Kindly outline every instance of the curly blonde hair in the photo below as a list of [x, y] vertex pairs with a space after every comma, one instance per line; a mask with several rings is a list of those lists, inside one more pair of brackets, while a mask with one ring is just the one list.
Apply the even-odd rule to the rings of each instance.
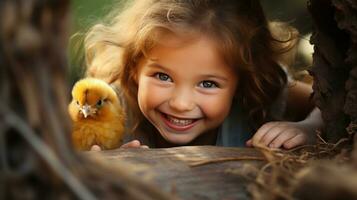
[[128, 110], [138, 122], [142, 121], [143, 117], [138, 107], [137, 98], [138, 85], [135, 80], [137, 62], [159, 42], [160, 36], [168, 32], [184, 36], [205, 34], [217, 41], [217, 48], [226, 62], [236, 69], [239, 80], [235, 101], [241, 104], [246, 113], [250, 116], [250, 121], [257, 127], [266, 121], [266, 114], [269, 107], [285, 85], [287, 80], [285, 73], [278, 64], [279, 57], [293, 47], [296, 34], [291, 28], [287, 38], [281, 39], [274, 36], [258, 0], [238, 0], [234, 1], [218, 0], [136, 0], [120, 6], [121, 9], [113, 11], [109, 22], [95, 25], [90, 30], [85, 39], [86, 60], [88, 68], [86, 75], [103, 79], [110, 83], [117, 85], [123, 91], [123, 95], [128, 105]]

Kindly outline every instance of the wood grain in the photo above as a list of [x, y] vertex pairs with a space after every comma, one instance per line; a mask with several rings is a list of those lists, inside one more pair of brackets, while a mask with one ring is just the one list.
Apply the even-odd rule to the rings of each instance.
[[[251, 148], [235, 148], [208, 146], [187, 146], [182, 147], [155, 149], [121, 149], [98, 152], [89, 152], [85, 154], [90, 157], [96, 155], [101, 157], [111, 166], [124, 166], [128, 168], [128, 172], [140, 179], [151, 182], [165, 192], [172, 194], [181, 199], [249, 199], [249, 194], [246, 189], [247, 181], [239, 172], [244, 173], [244, 165], [249, 165], [258, 167], [264, 164], [264, 158], [262, 154], [256, 150]], [[230, 173], [233, 169], [235, 173]]]

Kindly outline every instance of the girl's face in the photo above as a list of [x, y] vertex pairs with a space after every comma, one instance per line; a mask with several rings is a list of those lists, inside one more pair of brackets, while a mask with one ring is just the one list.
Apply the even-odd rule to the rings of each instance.
[[170, 36], [172, 37], [163, 38], [160, 43], [149, 52], [147, 56], [140, 61], [137, 77], [138, 87], [138, 100], [139, 106], [143, 114], [157, 129], [165, 140], [174, 144], [186, 144], [192, 141], [199, 136], [209, 131], [218, 127], [223, 121], [229, 112], [231, 104], [237, 85], [238, 78], [232, 67], [227, 66], [217, 51], [214, 41], [204, 36], [188, 41], [178, 37]]

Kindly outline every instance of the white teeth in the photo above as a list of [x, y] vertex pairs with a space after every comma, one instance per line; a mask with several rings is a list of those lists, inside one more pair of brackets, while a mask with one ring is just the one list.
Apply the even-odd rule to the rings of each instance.
[[189, 119], [180, 119], [172, 117], [168, 115], [167, 114], [167, 119], [172, 123], [179, 126], [185, 126], [190, 124], [195, 120]]

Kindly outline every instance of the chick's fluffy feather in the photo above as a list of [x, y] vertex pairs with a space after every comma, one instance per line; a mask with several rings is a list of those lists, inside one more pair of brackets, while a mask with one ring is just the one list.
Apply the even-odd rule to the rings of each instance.
[[[103, 149], [111, 149], [119, 147], [122, 142], [124, 131], [124, 125], [125, 119], [124, 112], [117, 95], [113, 88], [108, 84], [102, 80], [91, 78], [86, 78], [78, 81], [74, 86], [72, 90], [72, 100], [68, 107], [69, 114], [73, 122], [72, 141], [75, 148], [79, 150], [89, 150], [94, 145], [99, 145]], [[84, 108], [88, 109], [88, 117], [85, 114]]]

